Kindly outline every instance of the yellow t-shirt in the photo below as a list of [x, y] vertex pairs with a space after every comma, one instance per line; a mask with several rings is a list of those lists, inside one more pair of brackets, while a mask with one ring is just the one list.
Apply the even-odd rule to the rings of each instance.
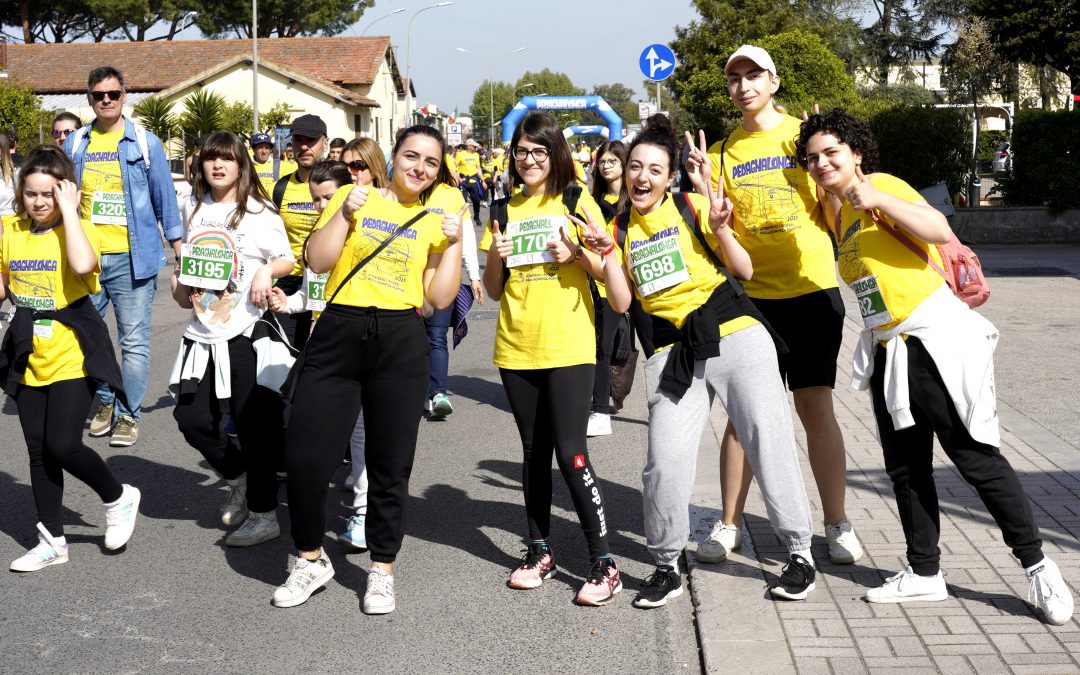
[[720, 148], [723, 144], [722, 169], [725, 193], [734, 205], [733, 228], [752, 260], [754, 269], [753, 278], [743, 284], [749, 296], [764, 299], [790, 298], [837, 286], [832, 244], [818, 202], [816, 187], [806, 171], [796, 164], [794, 139], [798, 136], [801, 122], [793, 116], [785, 116], [781, 123], [768, 131], [750, 132], [739, 126], [724, 143], [718, 142], [709, 149], [714, 190], [718, 186], [721, 170]]
[[82, 199], [80, 213], [85, 230], [94, 225], [99, 231], [102, 253], [122, 253], [130, 250], [127, 227], [127, 215], [118, 149], [119, 140], [123, 137], [124, 129], [103, 133], [92, 127], [90, 134], [90, 139], [86, 152], [81, 182]]
[[[335, 300], [334, 304], [395, 310], [418, 308], [423, 306], [423, 274], [431, 254], [443, 254], [449, 243], [442, 230], [442, 217], [430, 212], [395, 239], [351, 279]], [[421, 203], [402, 204], [387, 198], [377, 189], [371, 189], [363, 207], [356, 212], [340, 257], [331, 271], [325, 289], [325, 296], [329, 301], [346, 275], [402, 224], [426, 209]], [[320, 229], [335, 215], [354, 186], [341, 186], [329, 202], [315, 228]]]
[[585, 170], [580, 162], [576, 161], [574, 162], [575, 174], [576, 177], [580, 182], [585, 183], [587, 180]]
[[272, 196], [274, 187], [277, 181], [275, 177], [273, 160], [272, 158], [266, 162], [261, 164], [252, 161], [257, 175], [268, 196]]
[[319, 213], [315, 208], [308, 183], [300, 181], [294, 172], [290, 178], [283, 196], [280, 212], [281, 217], [285, 224], [286, 231], [292, 252], [296, 259], [291, 275], [296, 276], [302, 275], [304, 267], [302, 259], [302, 248], [307, 236], [312, 232], [319, 217]]
[[[513, 255], [505, 261], [510, 266], [508, 279], [504, 285], [495, 341], [494, 364], [500, 368], [526, 370], [595, 363], [596, 344], [594, 323], [595, 311], [589, 286], [589, 275], [578, 262], [559, 263], [551, 262], [526, 263], [518, 265]], [[507, 205], [508, 223], [499, 225], [507, 235], [523, 225], [538, 232], [565, 226], [571, 240], [580, 245], [581, 240], [578, 226], [566, 218], [567, 211], [560, 194], [544, 199], [540, 196], [529, 197], [519, 192], [511, 197]], [[587, 192], [582, 192], [577, 205], [577, 217], [585, 219], [583, 208], [592, 213], [599, 213], [599, 208]], [[546, 243], [534, 242], [535, 256], [546, 249]], [[518, 250], [529, 249], [523, 241]]]
[[282, 159], [279, 163], [279, 178], [296, 172], [299, 167], [297, 163], [293, 161]]
[[455, 154], [454, 158], [459, 175], [463, 177], [470, 176], [474, 176], [480, 174], [480, 156], [478, 153], [465, 150]]
[[[905, 320], [917, 306], [946, 282], [941, 275], [882, 227], [896, 228], [895, 222], [882, 212], [877, 213], [885, 224], [876, 223], [869, 212], [855, 210], [845, 201], [840, 214], [838, 267], [841, 278], [855, 291], [865, 327], [886, 330]], [[903, 180], [887, 174], [878, 173], [870, 176], [872, 184], [883, 192], [915, 204], [926, 204], [925, 199]], [[934, 262], [943, 267], [939, 249], [901, 230], [898, 234], [911, 240], [926, 252]]]
[[[622, 258], [645, 312], [662, 318], [681, 328], [690, 313], [705, 304], [717, 287], [726, 282], [680, 214], [671, 196], [666, 195], [663, 203], [645, 216], [632, 208]], [[721, 337], [758, 323], [752, 317], [742, 316], [719, 325]], [[699, 194], [688, 194], [692, 205], [700, 218], [710, 210], [708, 200]], [[703, 230], [707, 242], [716, 250], [718, 243], [710, 228], [706, 226]]]
[[[31, 233], [29, 219], [23, 218], [10, 223], [5, 228], [0, 249], [0, 268], [9, 278], [10, 299], [16, 306], [50, 311], [63, 309], [80, 298], [100, 291], [99, 270], [85, 276], [76, 275], [65, 262], [66, 246], [65, 229], [63, 225], [42, 233]], [[74, 331], [59, 321], [43, 319], [34, 322], [33, 350], [21, 383], [31, 386], [44, 386], [64, 380], [80, 378], [87, 376], [83, 354]], [[94, 227], [85, 227], [87, 238], [96, 254], [100, 255], [100, 232]]]

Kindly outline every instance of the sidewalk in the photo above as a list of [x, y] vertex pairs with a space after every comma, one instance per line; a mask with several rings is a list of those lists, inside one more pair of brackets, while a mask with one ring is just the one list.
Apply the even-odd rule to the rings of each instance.
[[[758, 488], [752, 487], [746, 508], [746, 535], [741, 551], [722, 564], [697, 564], [689, 545], [687, 556], [704, 668], [709, 672], [805, 673], [810, 672], [1012, 672], [1017, 673], [1080, 672], [1080, 626], [1076, 619], [1061, 628], [1043, 624], [1024, 600], [1028, 591], [1027, 579], [976, 495], [938, 449], [935, 458], [936, 480], [941, 503], [943, 568], [951, 595], [945, 602], [874, 606], [861, 599], [864, 592], [904, 567], [905, 542], [876, 438], [868, 394], [850, 388], [852, 352], [858, 332], [858, 313], [845, 292], [849, 304], [835, 395], [837, 417], [845, 436], [848, 464], [847, 512], [864, 544], [866, 556], [855, 565], [839, 566], [828, 563], [819, 498], [806, 456], [805, 436], [792, 409], [815, 526], [813, 552], [819, 572], [816, 589], [805, 602], [773, 602], [767, 598], [766, 583], [780, 574], [785, 553], [769, 526]], [[1027, 416], [999, 400], [1004, 454], [1016, 469], [1032, 502], [1047, 554], [1057, 562], [1074, 590], [1080, 582], [1080, 451]], [[691, 511], [693, 540], [703, 540], [721, 513], [717, 448], [727, 420], [722, 408], [714, 406], [710, 431], [703, 438]], [[1075, 402], [1078, 397], [1074, 389], [1064, 393]], [[1072, 340], [1062, 331], [1059, 342]]]

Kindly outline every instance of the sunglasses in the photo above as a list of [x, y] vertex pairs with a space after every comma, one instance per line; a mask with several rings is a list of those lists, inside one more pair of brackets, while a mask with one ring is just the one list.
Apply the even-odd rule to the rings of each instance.
[[65, 138], [76, 130], [68, 129], [64, 129], [62, 130], [54, 130], [51, 132], [53, 139], [58, 139]]
[[101, 102], [106, 96], [113, 101], [118, 101], [124, 93], [122, 90], [111, 90], [107, 91], [91, 91], [90, 94], [95, 102]]
[[348, 169], [353, 173], [358, 173], [369, 169], [369, 165], [363, 160], [355, 160], [347, 163]]

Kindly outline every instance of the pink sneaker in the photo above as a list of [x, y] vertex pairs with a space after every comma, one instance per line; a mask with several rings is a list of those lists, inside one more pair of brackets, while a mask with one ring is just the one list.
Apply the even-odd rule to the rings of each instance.
[[622, 590], [620, 573], [614, 560], [610, 558], [601, 558], [595, 562], [584, 584], [577, 595], [577, 603], [581, 605], [594, 606], [601, 606], [610, 603], [614, 598], [615, 594]]
[[523, 557], [522, 562], [511, 574], [507, 584], [511, 588], [523, 590], [538, 588], [544, 580], [552, 578], [557, 571], [554, 558], [550, 548], [546, 549], [538, 544], [532, 544]]

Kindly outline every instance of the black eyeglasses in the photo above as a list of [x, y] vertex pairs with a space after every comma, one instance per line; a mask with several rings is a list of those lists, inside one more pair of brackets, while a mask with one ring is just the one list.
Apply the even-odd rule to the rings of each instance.
[[113, 101], [118, 101], [124, 93], [122, 90], [111, 90], [107, 91], [91, 91], [90, 94], [95, 102], [101, 102], [106, 96]]
[[61, 130], [53, 130], [51, 133], [53, 138], [57, 139], [65, 138], [76, 130], [72, 129], [63, 129]]
[[530, 155], [536, 163], [540, 163], [545, 162], [549, 155], [548, 149], [544, 147], [538, 147], [529, 149], [516, 145], [513, 149], [513, 156], [516, 161], [525, 161]]
[[368, 170], [369, 166], [364, 160], [355, 160], [347, 163], [348, 169], [353, 173], [358, 173], [362, 171]]

